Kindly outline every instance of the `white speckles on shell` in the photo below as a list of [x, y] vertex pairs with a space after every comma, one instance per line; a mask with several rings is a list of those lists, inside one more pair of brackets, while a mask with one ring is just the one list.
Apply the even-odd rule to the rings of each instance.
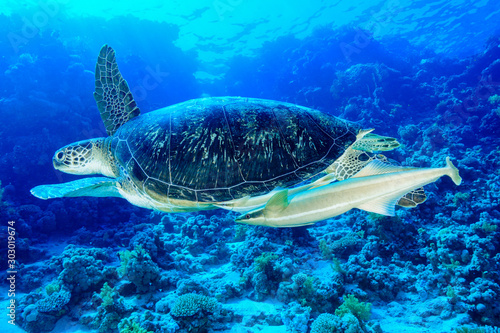
[[[128, 144], [118, 144], [115, 155], [118, 162], [129, 166], [132, 156], [137, 162], [135, 169], [127, 168], [126, 173], [140, 172], [130, 177], [135, 183], [139, 179], [148, 178], [141, 184], [137, 184], [139, 191], [145, 191], [152, 183], [147, 180], [156, 181], [159, 187], [177, 189], [170, 193], [159, 193], [155, 196], [157, 203], [170, 204], [168, 200], [197, 200], [201, 197], [212, 198], [219, 201], [267, 192], [277, 186], [291, 186], [321, 171], [343, 152], [345, 146], [354, 140], [357, 128], [335, 118], [301, 107], [279, 102], [228, 97], [230, 98], [209, 98], [190, 101], [152, 112], [133, 119], [119, 129], [116, 136]], [[184, 197], [176, 197], [171, 194], [175, 193]]]

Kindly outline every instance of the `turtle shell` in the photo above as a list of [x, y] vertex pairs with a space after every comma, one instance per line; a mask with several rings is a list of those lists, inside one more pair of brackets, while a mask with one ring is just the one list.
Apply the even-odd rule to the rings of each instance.
[[144, 114], [130, 120], [118, 129], [111, 142], [115, 157], [122, 170], [137, 186], [154, 199], [164, 201], [170, 198], [199, 202], [217, 202], [264, 194], [278, 187], [290, 187], [310, 178], [327, 168], [332, 163], [355, 141], [358, 126], [330, 115], [311, 109], [283, 102], [233, 97], [196, 99]]

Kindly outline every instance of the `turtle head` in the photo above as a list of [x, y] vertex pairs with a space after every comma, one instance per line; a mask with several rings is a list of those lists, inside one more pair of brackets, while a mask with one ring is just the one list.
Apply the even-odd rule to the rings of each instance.
[[54, 168], [63, 172], [70, 174], [82, 175], [101, 174], [111, 177], [116, 177], [115, 168], [107, 151], [106, 144], [106, 138], [98, 138], [76, 142], [63, 147], [56, 151], [53, 158], [53, 162]]

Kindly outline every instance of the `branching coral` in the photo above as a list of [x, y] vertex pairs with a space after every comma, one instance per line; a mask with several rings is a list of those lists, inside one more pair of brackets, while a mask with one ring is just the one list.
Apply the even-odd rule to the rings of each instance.
[[97, 309], [97, 315], [93, 314], [92, 316], [83, 318], [81, 322], [88, 325], [92, 328], [97, 329], [100, 333], [115, 332], [116, 331], [121, 319], [127, 316], [133, 309], [131, 306], [127, 306], [123, 299], [115, 288], [112, 288], [108, 283], [104, 283], [99, 294], [95, 294], [94, 296], [100, 298], [101, 302]]
[[116, 303], [119, 296], [118, 292], [113, 288], [109, 286], [109, 285], [106, 281], [103, 286], [99, 295], [102, 301], [101, 306], [105, 308], [106, 308]]
[[141, 327], [138, 323], [132, 320], [127, 319], [123, 319], [119, 324], [118, 327], [119, 333], [152, 333], [151, 331], [145, 330], [147, 329]]
[[369, 303], [360, 302], [354, 295], [348, 295], [343, 297], [344, 303], [335, 311], [335, 315], [339, 317], [343, 317], [345, 315], [349, 313], [353, 314], [355, 317], [361, 321], [365, 321], [369, 319], [371, 314], [371, 304]]
[[175, 317], [182, 317], [193, 316], [198, 313], [214, 313], [218, 307], [218, 303], [216, 299], [209, 297], [192, 293], [188, 293], [180, 296], [176, 301], [171, 311], [171, 315]]
[[278, 255], [272, 253], [266, 252], [259, 256], [259, 257], [255, 258], [255, 267], [257, 271], [262, 271], [267, 272], [272, 270], [274, 262], [279, 258]]
[[160, 278], [160, 270], [156, 263], [153, 262], [150, 256], [141, 246], [137, 246], [133, 251], [123, 251], [119, 253], [121, 262], [121, 265], [118, 271], [122, 275], [127, 277], [136, 287], [138, 291], [143, 293], [155, 290]]

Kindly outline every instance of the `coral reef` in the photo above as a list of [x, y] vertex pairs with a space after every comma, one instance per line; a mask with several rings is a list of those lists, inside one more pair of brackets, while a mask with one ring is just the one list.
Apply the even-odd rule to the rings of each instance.
[[[18, 256], [18, 325], [28, 332], [52, 332], [61, 318], [101, 333], [253, 332], [267, 328], [279, 331], [320, 333], [389, 331], [393, 322], [412, 329], [439, 332], [498, 332], [500, 324], [500, 173], [500, 139], [500, 38], [494, 36], [475, 57], [458, 60], [415, 47], [397, 38], [371, 39], [365, 48], [346, 57], [339, 45], [354, 40], [360, 31], [347, 27], [333, 31], [326, 27], [301, 40], [290, 35], [265, 44], [256, 56], [233, 58], [227, 74], [211, 85], [196, 83], [193, 76], [199, 58], [174, 46], [178, 30], [164, 27], [165, 42], [145, 57], [127, 56], [121, 68], [133, 84], [143, 79], [150, 63], [170, 73], [163, 84], [141, 96], [141, 110], [146, 111], [199, 96], [200, 92], [272, 98], [314, 107], [376, 129], [377, 133], [397, 137], [402, 147], [386, 155], [393, 163], [418, 167], [441, 167], [447, 155], [455, 160], [464, 182], [457, 188], [447, 178], [425, 188], [428, 200], [412, 210], [398, 208], [394, 217], [386, 217], [355, 210], [312, 226], [289, 229], [277, 229], [233, 224], [235, 214], [223, 210], [181, 214], [162, 214], [134, 207], [117, 198], [73, 198], [43, 202], [28, 196], [29, 189], [37, 184], [69, 181], [71, 176], [42, 170], [52, 170], [51, 157], [56, 149], [79, 138], [105, 136], [91, 93], [93, 86], [94, 47], [85, 45], [79, 38], [68, 44], [53, 34], [42, 34], [11, 57], [0, 57], [0, 110], [4, 124], [0, 146], [0, 220], [16, 222], [16, 248]], [[143, 24], [155, 37], [160, 23]], [[116, 18], [108, 22], [92, 20], [95, 26], [120, 24]], [[130, 44], [123, 43], [123, 53], [138, 54]]]
[[177, 317], [190, 317], [196, 315], [202, 315], [208, 313], [214, 313], [217, 308], [218, 303], [216, 299], [207, 297], [206, 296], [189, 293], [190, 294], [185, 294], [179, 297], [172, 308], [171, 311], [172, 316]]
[[123, 251], [119, 253], [121, 264], [119, 271], [121, 275], [125, 277], [134, 284], [138, 292], [143, 293], [156, 290], [160, 279], [160, 271], [158, 265], [152, 261], [151, 256], [139, 245], [132, 251]]

